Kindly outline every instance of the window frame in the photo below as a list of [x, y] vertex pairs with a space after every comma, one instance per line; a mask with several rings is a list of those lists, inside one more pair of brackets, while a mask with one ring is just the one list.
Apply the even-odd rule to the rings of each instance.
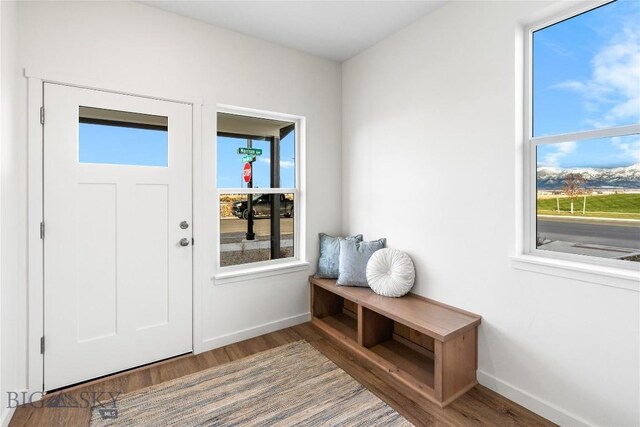
[[[216, 156], [215, 163], [216, 171], [214, 179], [215, 183], [216, 210], [215, 215], [216, 226], [215, 241], [216, 258], [214, 283], [221, 284], [241, 281], [246, 278], [257, 278], [305, 269], [309, 264], [306, 260], [306, 235], [304, 231], [306, 227], [305, 158], [305, 117], [301, 116], [233, 106], [218, 104], [215, 114], [221, 113], [239, 115], [248, 117], [290, 122], [294, 124], [295, 139], [294, 144], [295, 162], [294, 171], [295, 188], [219, 188], [217, 178], [217, 148], [218, 128], [216, 119], [215, 150]], [[294, 214], [293, 218], [294, 242], [294, 256], [292, 257], [226, 266], [221, 266], [220, 205], [220, 196], [226, 194], [294, 194]]]
[[[522, 269], [550, 273], [550, 268], [565, 270], [554, 275], [566, 277], [576, 277], [572, 272], [579, 271], [583, 274], [580, 280], [585, 280], [584, 273], [595, 273], [594, 282], [601, 283], [610, 277], [623, 280], [630, 279], [635, 282], [640, 282], [636, 275], [640, 270], [640, 263], [591, 256], [541, 250], [536, 248], [537, 214], [537, 146], [545, 144], [555, 144], [571, 141], [581, 141], [602, 138], [640, 134], [640, 124], [635, 124], [545, 136], [533, 137], [533, 34], [537, 31], [611, 3], [616, 0], [603, 0], [575, 7], [553, 15], [524, 28], [524, 113], [523, 134], [524, 148], [523, 153], [524, 163], [523, 172], [524, 195], [523, 199], [524, 211], [523, 237], [521, 255], [514, 257], [517, 262], [516, 267]], [[637, 289], [636, 285], [630, 289]], [[619, 287], [629, 288], [625, 285]]]

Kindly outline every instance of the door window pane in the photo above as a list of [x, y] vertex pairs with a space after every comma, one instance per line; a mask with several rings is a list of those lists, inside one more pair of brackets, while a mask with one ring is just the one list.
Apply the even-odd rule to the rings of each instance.
[[84, 163], [168, 167], [168, 117], [80, 106], [79, 111], [79, 162]]

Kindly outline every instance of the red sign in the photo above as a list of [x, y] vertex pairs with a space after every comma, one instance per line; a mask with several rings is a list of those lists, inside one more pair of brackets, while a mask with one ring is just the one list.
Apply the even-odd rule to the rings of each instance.
[[245, 183], [249, 183], [251, 181], [252, 175], [252, 168], [250, 163], [246, 163], [244, 164], [243, 173], [243, 178], [245, 182]]

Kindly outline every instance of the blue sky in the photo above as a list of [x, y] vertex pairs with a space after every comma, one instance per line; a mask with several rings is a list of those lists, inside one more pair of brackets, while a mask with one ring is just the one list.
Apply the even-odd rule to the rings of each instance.
[[[247, 139], [242, 139], [223, 137], [217, 137], [217, 144], [218, 169], [217, 184], [218, 188], [246, 188], [242, 175], [243, 166], [242, 155], [237, 155], [237, 148], [247, 146]], [[294, 166], [295, 152], [295, 131], [291, 133], [281, 140], [280, 151], [280, 167], [281, 183], [280, 188], [295, 188], [295, 170]], [[270, 188], [270, 141], [261, 141], [255, 140], [251, 143], [253, 148], [259, 148], [263, 150], [262, 155], [257, 157], [257, 161], [253, 163], [253, 188]]]
[[[586, 13], [538, 31], [534, 33], [533, 64], [534, 127], [533, 132], [534, 137], [566, 133], [640, 123], [640, 3], [636, 0], [619, 0]], [[538, 166], [569, 168], [574, 167], [618, 167], [640, 163], [640, 136], [625, 137], [538, 146]]]
[[81, 123], [79, 127], [79, 161], [83, 163], [92, 163], [153, 166], [168, 166], [168, 138], [167, 131], [142, 129]]

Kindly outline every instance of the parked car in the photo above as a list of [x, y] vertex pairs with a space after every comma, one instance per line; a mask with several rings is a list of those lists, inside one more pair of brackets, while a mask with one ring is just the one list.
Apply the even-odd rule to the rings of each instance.
[[[254, 217], [270, 217], [271, 211], [271, 200], [272, 194], [255, 194], [253, 201], [253, 211]], [[284, 194], [280, 194], [280, 216], [291, 217], [293, 216], [294, 208], [294, 201], [285, 198]], [[248, 219], [249, 217], [249, 213], [247, 200], [235, 202], [234, 201], [232, 211], [233, 215], [239, 218]]]

